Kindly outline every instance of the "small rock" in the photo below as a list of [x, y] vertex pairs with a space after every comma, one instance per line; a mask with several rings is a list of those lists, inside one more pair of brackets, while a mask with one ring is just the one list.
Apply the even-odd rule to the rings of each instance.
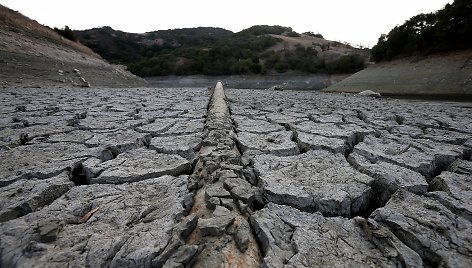
[[358, 95], [372, 97], [377, 97], [377, 98], [381, 97], [381, 94], [377, 92], [371, 91], [373, 90], [365, 90], [363, 91], [358, 93]]
[[248, 249], [250, 240], [251, 230], [249, 224], [246, 220], [243, 220], [239, 226], [237, 230], [234, 238], [237, 246], [242, 253], [243, 253]]
[[230, 190], [236, 187], [249, 188], [249, 189], [251, 188], [251, 184], [244, 180], [240, 178], [236, 177], [231, 177], [233, 178], [228, 178], [224, 181], [223, 186], [224, 184], [225, 189]]
[[107, 149], [102, 150], [100, 154], [100, 158], [103, 162], [108, 161], [114, 159], [114, 155], [113, 154], [110, 150], [110, 149], [107, 148]]
[[231, 196], [229, 192], [226, 190], [224, 188], [222, 183], [217, 183], [207, 186], [207, 188], [205, 190], [205, 198], [206, 200], [211, 198], [212, 197], [220, 197], [227, 198]]
[[87, 81], [82, 77], [80, 77], [81, 86], [84, 87], [90, 87], [90, 83]]
[[197, 189], [198, 189], [199, 185], [199, 181], [198, 178], [197, 178], [192, 175], [189, 178], [187, 188], [189, 191], [193, 191]]
[[208, 173], [212, 173], [217, 170], [217, 169], [221, 167], [220, 166], [219, 164], [213, 161], [207, 161], [205, 164], [206, 168]]
[[271, 87], [267, 90], [278, 91], [282, 91], [284, 90], [283, 86], [279, 85], [276, 85]]
[[233, 197], [237, 199], [247, 203], [251, 203], [251, 201], [255, 199], [255, 192], [250, 188], [245, 187], [241, 186], [238, 186], [231, 189], [230, 192]]
[[198, 221], [198, 226], [203, 236], [218, 236], [224, 233], [227, 227], [233, 223], [235, 219], [234, 215], [232, 215], [230, 211], [220, 206], [217, 206], [211, 218], [205, 219], [200, 218]]
[[238, 177], [238, 175], [232, 170], [222, 170], [217, 174], [218, 176], [220, 181], [224, 181], [227, 178], [231, 178]]
[[231, 211], [235, 209], [236, 207], [236, 206], [233, 201], [232, 199], [223, 198], [219, 199], [221, 200], [221, 205]]
[[182, 240], [185, 240], [193, 231], [197, 225], [198, 219], [195, 215], [189, 215], [182, 220], [176, 228], [176, 230]]
[[182, 245], [178, 250], [171, 259], [168, 260], [163, 267], [183, 267], [191, 262], [194, 257], [198, 251], [199, 246], [195, 245]]
[[218, 206], [220, 205], [216, 206], [214, 212], [213, 210], [212, 216], [215, 217], [231, 215], [231, 212], [226, 208], [222, 206]]
[[82, 162], [82, 166], [83, 172], [85, 175], [87, 179], [94, 178], [98, 176], [100, 174], [101, 170], [96, 167], [102, 163], [102, 161], [101, 160], [97, 158], [92, 157]]
[[194, 257], [198, 250], [198, 246], [194, 245], [187, 245], [180, 248], [176, 255], [176, 261], [180, 263], [185, 264], [189, 263], [192, 258]]
[[16, 111], [19, 112], [26, 112], [26, 106], [22, 105], [18, 105], [20, 106], [16, 106]]
[[240, 200], [238, 200], [238, 204], [239, 210], [243, 213], [250, 212], [247, 210], [250, 210], [248, 206], [249, 205]]
[[243, 175], [252, 185], [257, 186], [258, 183], [257, 176], [256, 176], [253, 168], [245, 168], [243, 171]]
[[251, 200], [254, 199], [254, 195], [255, 193], [252, 189], [251, 184], [244, 180], [240, 178], [229, 178], [225, 180], [224, 185], [227, 190], [229, 190], [233, 198], [240, 200], [241, 200], [246, 203], [250, 203]]
[[192, 208], [194, 201], [194, 195], [196, 194], [192, 193], [190, 193], [186, 195], [183, 201], [183, 205], [186, 211], [190, 211], [191, 207]]
[[243, 168], [243, 167], [239, 165], [229, 164], [224, 164], [226, 165], [222, 165], [221, 168], [224, 171], [232, 171], [236, 174], [241, 174], [241, 172]]
[[241, 163], [245, 166], [247, 166], [251, 164], [251, 158], [246, 156], [242, 156], [244, 157], [241, 157]]
[[208, 209], [213, 210], [215, 209], [217, 205], [220, 205], [220, 199], [217, 197], [212, 197], [208, 199], [206, 203]]

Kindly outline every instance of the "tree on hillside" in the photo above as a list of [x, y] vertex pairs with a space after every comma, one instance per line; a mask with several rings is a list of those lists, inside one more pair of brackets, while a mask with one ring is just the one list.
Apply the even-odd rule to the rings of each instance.
[[271, 34], [280, 35], [286, 32], [293, 32], [292, 28], [290, 27], [285, 27], [277, 25], [273, 26], [265, 25], [256, 25], [241, 31], [236, 34], [239, 35], [246, 35], [246, 34], [258, 36], [267, 34]]
[[304, 32], [303, 34], [310, 36], [319, 38], [324, 39], [324, 37], [320, 34], [316, 34], [310, 31], [308, 32]]
[[287, 31], [286, 36], [291, 37], [298, 37], [302, 36], [298, 33], [294, 31], [290, 31], [292, 32], [288, 32]]
[[376, 45], [372, 48], [371, 55], [371, 59], [376, 62], [391, 60], [396, 57], [401, 56], [409, 56], [417, 54], [427, 55], [431, 53], [444, 52], [462, 49], [472, 48], [472, 2], [469, 0], [455, 0], [452, 4], [448, 4], [442, 9], [434, 13], [424, 14], [420, 14], [411, 18], [401, 25], [397, 26], [386, 35], [381, 35]]
[[63, 29], [60, 29], [55, 27], [54, 30], [55, 31], [65, 38], [75, 42], [77, 41], [77, 38], [74, 32], [66, 25]]

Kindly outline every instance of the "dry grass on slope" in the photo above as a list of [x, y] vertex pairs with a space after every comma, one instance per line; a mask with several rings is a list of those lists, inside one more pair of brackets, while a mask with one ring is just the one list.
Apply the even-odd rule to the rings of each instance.
[[350, 55], [357, 54], [364, 55], [366, 52], [361, 49], [355, 48], [349, 45], [334, 41], [327, 40], [322, 38], [315, 37], [303, 34], [299, 37], [293, 37], [281, 35], [277, 35], [271, 34], [272, 37], [278, 38], [282, 40], [282, 41], [273, 46], [268, 48], [266, 51], [276, 51], [274, 52], [285, 50], [295, 50], [296, 46], [299, 45], [306, 48], [311, 47], [317, 51], [319, 56], [328, 60], [334, 60], [344, 55]]
[[87, 47], [79, 43], [71, 41], [63, 37], [51, 29], [38, 23], [36, 20], [32, 20], [18, 12], [12, 10], [0, 4], [0, 31], [2, 30], [8, 32], [12, 31], [17, 33], [28, 37], [34, 39], [43, 40], [45, 39], [53, 43], [71, 48], [75, 50], [96, 58], [100, 58], [97, 54]]

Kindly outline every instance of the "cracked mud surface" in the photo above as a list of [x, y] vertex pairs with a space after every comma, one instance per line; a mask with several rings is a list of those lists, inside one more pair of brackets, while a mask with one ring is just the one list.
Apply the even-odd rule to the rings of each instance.
[[472, 105], [466, 103], [422, 102], [309, 92], [224, 89], [219, 82], [213, 90], [192, 88], [154, 89], [45, 89], [3, 89], [0, 94], [0, 267], [6, 267], [262, 267], [472, 267]]

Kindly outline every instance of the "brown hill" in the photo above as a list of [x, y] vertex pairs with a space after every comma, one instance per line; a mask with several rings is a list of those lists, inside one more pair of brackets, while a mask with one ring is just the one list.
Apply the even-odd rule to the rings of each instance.
[[286, 50], [295, 50], [297, 46], [301, 46], [307, 48], [314, 48], [318, 53], [318, 57], [319, 57], [327, 61], [331, 61], [336, 60], [345, 55], [352, 55], [359, 54], [367, 60], [369, 57], [370, 50], [357, 48], [347, 44], [329, 40], [322, 38], [309, 35], [305, 34], [301, 34], [297, 37], [292, 36], [280, 35], [271, 34], [271, 36], [282, 40], [278, 43], [268, 48], [267, 51], [274, 51], [276, 52]]
[[53, 30], [6, 7], [0, 5], [0, 86], [10, 86], [14, 85], [29, 86], [54, 85], [74, 85], [81, 86], [89, 84], [93, 86], [136, 86], [145, 85], [145, 81], [128, 72], [121, 66], [109, 64], [98, 55], [82, 44], [68, 40], [58, 34]]
[[333, 92], [360, 92], [364, 90], [371, 90], [386, 95], [426, 95], [437, 96], [442, 95], [455, 96], [472, 96], [472, 49], [459, 51], [442, 54], [437, 54], [422, 58], [412, 57], [394, 60], [394, 61], [376, 64], [359, 72], [328, 88], [324, 91]]

